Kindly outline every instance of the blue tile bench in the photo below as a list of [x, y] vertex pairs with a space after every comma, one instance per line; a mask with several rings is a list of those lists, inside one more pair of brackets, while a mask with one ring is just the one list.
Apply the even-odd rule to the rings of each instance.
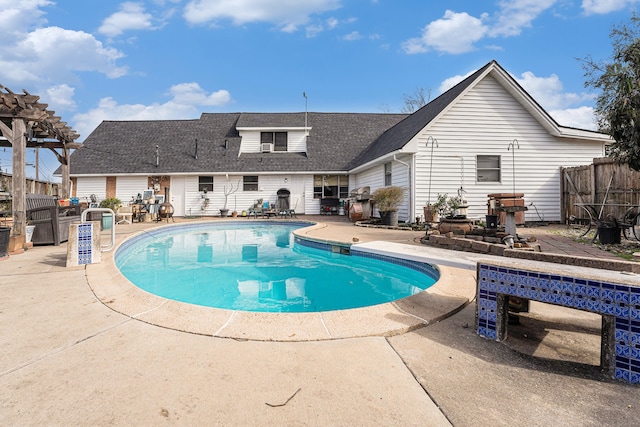
[[613, 378], [633, 384], [640, 384], [640, 276], [633, 274], [524, 260], [479, 260], [477, 266], [477, 283], [476, 320], [477, 334], [485, 338], [503, 342], [507, 335], [509, 297], [542, 302], [595, 313], [602, 315], [601, 358], [601, 367], [607, 370]]

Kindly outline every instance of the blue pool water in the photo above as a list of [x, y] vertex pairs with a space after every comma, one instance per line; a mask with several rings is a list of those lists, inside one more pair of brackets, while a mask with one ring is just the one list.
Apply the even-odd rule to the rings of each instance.
[[122, 273], [135, 285], [149, 292], [170, 299], [200, 305], [234, 310], [268, 312], [313, 312], [344, 309], [380, 304], [416, 294], [432, 285], [437, 279], [437, 270], [428, 264], [406, 263], [409, 267], [368, 256], [347, 255], [316, 247], [311, 247], [300, 240], [294, 242], [292, 231], [310, 224], [245, 221], [241, 222], [203, 223], [164, 228], [145, 233], [124, 243], [116, 252], [116, 264]]

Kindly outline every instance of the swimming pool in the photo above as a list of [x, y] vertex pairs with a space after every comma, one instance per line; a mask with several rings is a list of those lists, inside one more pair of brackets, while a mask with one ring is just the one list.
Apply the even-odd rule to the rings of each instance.
[[200, 223], [159, 228], [134, 237], [121, 244], [115, 255], [116, 265], [129, 280], [141, 289], [168, 299], [199, 305], [233, 310], [267, 312], [314, 312], [345, 309], [381, 304], [416, 294], [432, 285], [438, 278], [437, 269], [426, 263], [415, 263], [353, 251], [351, 256], [346, 247], [339, 248], [323, 243], [294, 238], [292, 230], [311, 225], [307, 223], [243, 221], [239, 222]]

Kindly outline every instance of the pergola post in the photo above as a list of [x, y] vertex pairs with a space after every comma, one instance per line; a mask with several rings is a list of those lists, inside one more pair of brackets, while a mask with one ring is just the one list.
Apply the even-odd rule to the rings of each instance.
[[63, 163], [61, 165], [62, 179], [60, 186], [60, 197], [66, 199], [70, 197], [70, 168], [68, 160], [68, 155], [65, 155], [65, 159], [67, 160], [67, 164]]
[[12, 202], [13, 218], [13, 222], [12, 235], [26, 235], [26, 135], [26, 127], [24, 119], [14, 118], [12, 121], [12, 136], [11, 140], [12, 146], [12, 166], [13, 180], [12, 184], [13, 188]]

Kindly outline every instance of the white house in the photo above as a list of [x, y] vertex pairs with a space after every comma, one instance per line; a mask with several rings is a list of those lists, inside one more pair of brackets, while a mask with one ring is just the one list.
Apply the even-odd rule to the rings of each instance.
[[399, 213], [400, 220], [411, 222], [422, 214], [422, 207], [439, 193], [455, 195], [460, 189], [469, 203], [468, 216], [482, 218], [487, 212], [487, 194], [523, 192], [527, 205], [536, 207], [527, 211], [526, 220], [560, 221], [560, 168], [588, 164], [593, 158], [602, 156], [610, 137], [597, 132], [564, 127], [555, 122], [518, 84], [500, 65], [493, 61], [413, 114], [306, 113], [234, 113], [204, 114], [197, 120], [132, 121], [106, 121], [99, 125], [72, 156], [70, 175], [74, 184], [74, 195], [82, 200], [94, 193], [98, 198], [117, 197], [125, 201], [150, 188], [160, 195], [168, 188], [176, 216], [195, 215], [215, 215], [224, 204], [225, 188], [239, 187], [228, 199], [227, 208], [241, 211], [260, 199], [276, 202], [278, 189], [287, 189], [291, 192], [290, 201], [298, 213], [319, 214], [323, 199], [348, 199], [350, 191], [365, 186], [375, 189], [389, 184], [407, 188], [405, 201]]

